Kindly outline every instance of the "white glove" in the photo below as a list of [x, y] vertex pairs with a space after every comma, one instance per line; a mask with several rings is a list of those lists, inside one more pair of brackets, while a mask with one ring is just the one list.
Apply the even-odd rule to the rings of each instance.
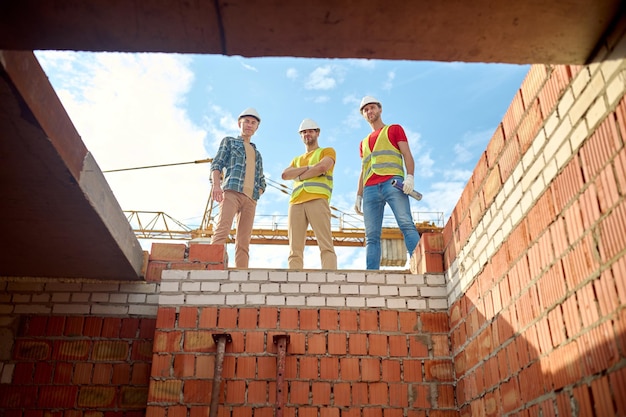
[[360, 215], [363, 215], [361, 207], [362, 207], [362, 197], [361, 195], [357, 195], [356, 197], [356, 201], [354, 207], [355, 212]]
[[414, 188], [414, 176], [409, 174], [405, 178], [403, 184], [403, 191], [406, 195], [412, 192]]

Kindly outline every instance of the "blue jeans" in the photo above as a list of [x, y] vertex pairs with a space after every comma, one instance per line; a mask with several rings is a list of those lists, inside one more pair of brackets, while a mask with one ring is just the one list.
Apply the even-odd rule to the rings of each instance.
[[364, 187], [363, 196], [363, 209], [366, 244], [366, 268], [369, 270], [376, 270], [380, 269], [381, 256], [381, 241], [382, 225], [385, 206], [388, 203], [394, 215], [399, 228], [403, 234], [406, 247], [410, 256], [412, 255], [419, 241], [420, 237], [412, 218], [409, 197], [400, 190], [391, 185], [392, 179], [402, 180], [402, 177], [395, 177], [387, 181], [374, 185]]

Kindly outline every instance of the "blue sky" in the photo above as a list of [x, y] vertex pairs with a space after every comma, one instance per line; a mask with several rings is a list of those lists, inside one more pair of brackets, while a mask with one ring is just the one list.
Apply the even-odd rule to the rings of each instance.
[[[380, 60], [228, 57], [216, 55], [138, 54], [37, 51], [37, 56], [81, 137], [103, 171], [128, 168], [195, 161], [213, 157], [222, 137], [237, 134], [236, 116], [246, 107], [255, 107], [263, 119], [253, 140], [263, 156], [265, 174], [270, 185], [257, 206], [257, 226], [286, 228], [288, 196], [278, 190], [282, 184], [290, 188], [292, 183], [282, 181], [280, 175], [293, 157], [305, 151], [297, 130], [303, 118], [313, 118], [321, 127], [320, 146], [333, 146], [336, 151], [335, 182], [331, 205], [338, 209], [334, 213], [352, 225], [362, 226], [353, 209], [360, 164], [358, 144], [371, 130], [357, 109], [363, 95], [373, 95], [383, 103], [383, 122], [401, 124], [405, 129], [416, 164], [415, 188], [423, 194], [422, 202], [412, 201], [412, 209], [420, 220], [435, 219], [440, 214], [446, 222], [480, 157], [530, 67], [520, 65], [448, 63]], [[123, 210], [161, 211], [195, 230], [199, 226], [209, 195], [209, 164], [205, 163], [107, 173], [106, 179]], [[288, 245], [254, 245], [251, 249], [250, 268], [286, 268]], [[364, 248], [343, 248], [337, 248], [339, 269], [365, 269]], [[320, 268], [319, 249], [308, 246], [305, 253], [305, 268]], [[150, 250], [151, 241], [140, 241], [145, 250]]]

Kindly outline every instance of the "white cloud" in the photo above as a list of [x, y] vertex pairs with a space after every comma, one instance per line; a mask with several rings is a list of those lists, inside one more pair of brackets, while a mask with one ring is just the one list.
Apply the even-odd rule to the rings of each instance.
[[[185, 97], [192, 84], [193, 76], [188, 67], [190, 60], [180, 55], [146, 54], [93, 54], [83, 53], [68, 55], [43, 55], [41, 62], [70, 117], [86, 145], [103, 171], [167, 164], [181, 164], [176, 166], [152, 168], [105, 173], [106, 179], [123, 210], [161, 211], [186, 224], [199, 223], [209, 194], [209, 164], [183, 164], [208, 158], [203, 143], [206, 132], [190, 121], [184, 109]], [[81, 74], [79, 84], [65, 74]]]
[[343, 79], [343, 75], [345, 72], [342, 67], [337, 66], [325, 65], [326, 66], [318, 67], [310, 73], [305, 84], [305, 88], [311, 90], [327, 90], [334, 89]]
[[488, 129], [483, 131], [473, 132], [466, 132], [463, 136], [460, 143], [455, 143], [453, 148], [456, 155], [455, 162], [462, 164], [470, 162], [479, 155], [481, 151], [485, 149], [493, 133], [494, 129]]
[[255, 72], [258, 72], [258, 69], [255, 67], [242, 61], [243, 60], [239, 60], [239, 61], [244, 69]]
[[288, 68], [286, 72], [287, 79], [288, 78], [294, 80], [298, 78], [298, 73], [297, 69], [293, 68]]
[[415, 166], [415, 174], [423, 178], [430, 178], [435, 174], [433, 169], [434, 165], [434, 161], [431, 157], [430, 152], [421, 152], [417, 154], [414, 154]]

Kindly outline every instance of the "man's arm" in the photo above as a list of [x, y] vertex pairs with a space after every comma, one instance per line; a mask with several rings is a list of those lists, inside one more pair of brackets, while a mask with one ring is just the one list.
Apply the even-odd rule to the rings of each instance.
[[407, 175], [414, 175], [415, 163], [409, 146], [407, 141], [398, 141], [398, 147], [403, 157], [406, 168]]
[[[333, 157], [329, 155], [325, 155], [317, 164], [311, 166], [295, 167], [292, 165], [284, 170], [281, 176], [283, 180], [288, 180], [298, 178], [301, 180], [313, 178], [323, 174], [334, 167], [335, 161]], [[335, 152], [331, 152], [333, 156]]]
[[217, 170], [211, 170], [211, 178], [213, 186], [212, 191], [212, 196], [214, 201], [219, 202], [223, 201], [223, 191], [221, 187], [221, 171]]
[[289, 180], [297, 178], [300, 175], [305, 173], [309, 168], [308, 166], [298, 167], [290, 166], [286, 168], [285, 169], [280, 177], [284, 180]]

